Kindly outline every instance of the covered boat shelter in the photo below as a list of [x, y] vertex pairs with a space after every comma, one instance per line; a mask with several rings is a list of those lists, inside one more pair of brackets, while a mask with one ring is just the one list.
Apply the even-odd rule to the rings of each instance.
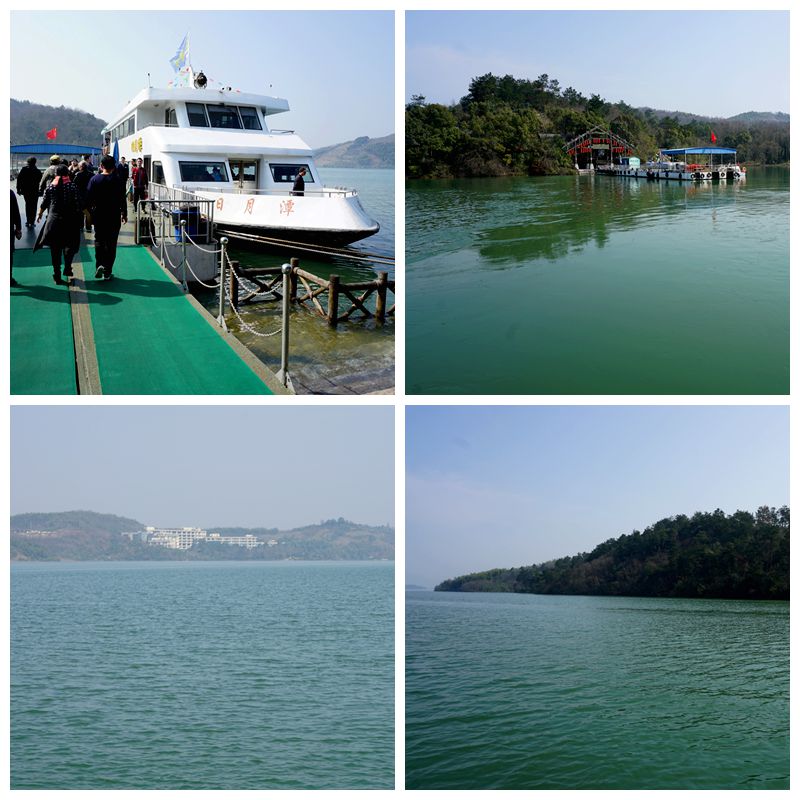
[[[736, 154], [737, 152], [735, 148], [714, 147], [707, 147], [696, 147], [665, 149], [660, 151], [661, 155], [669, 160], [684, 160], [687, 164], [687, 169], [691, 171], [700, 167], [708, 167], [713, 169], [715, 165], [714, 156], [719, 157], [716, 163], [717, 168], [723, 165], [725, 156], [733, 156], [732, 162], [736, 163]], [[696, 156], [711, 156], [710, 161], [697, 162]]]
[[622, 163], [622, 158], [628, 158], [633, 155], [634, 149], [633, 145], [614, 133], [600, 126], [595, 127], [579, 135], [567, 143], [564, 148], [574, 159], [575, 164], [578, 169], [590, 169], [616, 163]]
[[[78, 157], [89, 154], [95, 157], [101, 154], [101, 148], [86, 145], [68, 144], [56, 144], [52, 142], [41, 143], [12, 145], [10, 149], [11, 155], [11, 168], [14, 175], [25, 163], [28, 157], [33, 156], [37, 158], [37, 165], [46, 167], [50, 157], [57, 154], [67, 159]], [[45, 161], [44, 165], [38, 164]]]

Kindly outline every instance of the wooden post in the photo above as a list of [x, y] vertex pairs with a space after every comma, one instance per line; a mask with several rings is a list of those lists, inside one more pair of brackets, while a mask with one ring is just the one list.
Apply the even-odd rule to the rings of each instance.
[[377, 324], [383, 324], [385, 320], [386, 303], [388, 280], [388, 272], [378, 272], [376, 307], [375, 313]]
[[297, 269], [299, 266], [299, 259], [295, 257], [290, 259], [290, 265], [291, 269], [289, 285], [290, 287], [290, 301], [295, 302], [297, 298], [297, 286], [298, 282], [297, 273]]
[[327, 319], [329, 327], [336, 328], [338, 319], [339, 285], [339, 275], [329, 275], [329, 282], [328, 314]]
[[238, 310], [239, 304], [239, 283], [238, 276], [236, 272], [239, 266], [239, 261], [231, 261], [230, 276], [230, 299], [232, 308]]

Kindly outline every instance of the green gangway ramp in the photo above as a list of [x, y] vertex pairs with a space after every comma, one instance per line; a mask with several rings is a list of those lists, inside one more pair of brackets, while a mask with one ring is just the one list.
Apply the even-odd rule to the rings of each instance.
[[94, 280], [94, 259], [83, 261], [101, 385], [104, 394], [272, 394], [266, 385], [231, 348], [190, 303], [182, 291], [158, 265], [144, 248], [124, 247], [118, 249], [112, 281]]
[[55, 394], [62, 395], [77, 394], [77, 386], [69, 288], [54, 284], [49, 248], [34, 252], [30, 249], [16, 250], [14, 255], [13, 276], [20, 285], [11, 288], [10, 311], [10, 351], [11, 365], [10, 390], [12, 394]]
[[[103, 394], [228, 395], [272, 394], [267, 385], [230, 346], [143, 247], [119, 247], [112, 281], [95, 280], [94, 249], [82, 248], [78, 258], [83, 268], [100, 383]], [[53, 284], [49, 248], [37, 252], [17, 251], [13, 276], [24, 286], [12, 289], [11, 327], [12, 331], [11, 394], [74, 394], [78, 392], [69, 290]]]

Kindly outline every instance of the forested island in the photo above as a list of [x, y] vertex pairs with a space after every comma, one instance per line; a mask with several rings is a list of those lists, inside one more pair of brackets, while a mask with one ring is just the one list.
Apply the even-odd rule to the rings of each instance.
[[536, 593], [544, 594], [789, 600], [789, 508], [785, 506], [777, 509], [763, 506], [754, 513], [739, 511], [729, 516], [719, 509], [711, 513], [696, 512], [692, 517], [680, 515], [663, 519], [646, 529], [605, 541], [590, 552], [534, 565], [508, 569], [493, 569], [449, 579], [435, 587], [435, 591]]
[[559, 81], [544, 74], [533, 80], [521, 79], [508, 75], [501, 77], [489, 73], [471, 80], [467, 94], [453, 106], [426, 102], [425, 96], [415, 95], [406, 107], [406, 173], [408, 178], [468, 177], [573, 173], [573, 161], [563, 147], [567, 141], [599, 124], [633, 144], [637, 155], [647, 159], [663, 148], [710, 145], [712, 130], [719, 146], [737, 148], [740, 163], [781, 164], [789, 162], [789, 115], [781, 113], [747, 112], [728, 118], [712, 118], [691, 114], [632, 107], [623, 101], [609, 102], [596, 93], [587, 98], [573, 87], [561, 88]]
[[87, 511], [65, 511], [67, 512], [18, 514], [11, 517], [11, 559], [20, 561], [216, 560], [392, 560], [394, 556], [394, 529], [388, 526], [373, 526], [355, 523], [341, 518], [325, 520], [320, 523], [283, 531], [276, 528], [208, 528], [223, 536], [254, 536], [262, 545], [252, 549], [211, 541], [198, 543], [186, 550], [176, 550], [150, 544], [125, 534], [144, 530], [145, 525], [133, 519]]

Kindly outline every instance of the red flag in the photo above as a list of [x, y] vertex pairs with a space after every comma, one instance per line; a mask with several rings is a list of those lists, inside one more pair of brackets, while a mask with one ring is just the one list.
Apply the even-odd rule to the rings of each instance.
[[49, 140], [55, 140], [57, 135], [57, 129], [55, 126], [54, 128], [46, 132], [46, 138]]
[[716, 135], [715, 134], [712, 129], [711, 134], [711, 143], [716, 143], [717, 139]]

